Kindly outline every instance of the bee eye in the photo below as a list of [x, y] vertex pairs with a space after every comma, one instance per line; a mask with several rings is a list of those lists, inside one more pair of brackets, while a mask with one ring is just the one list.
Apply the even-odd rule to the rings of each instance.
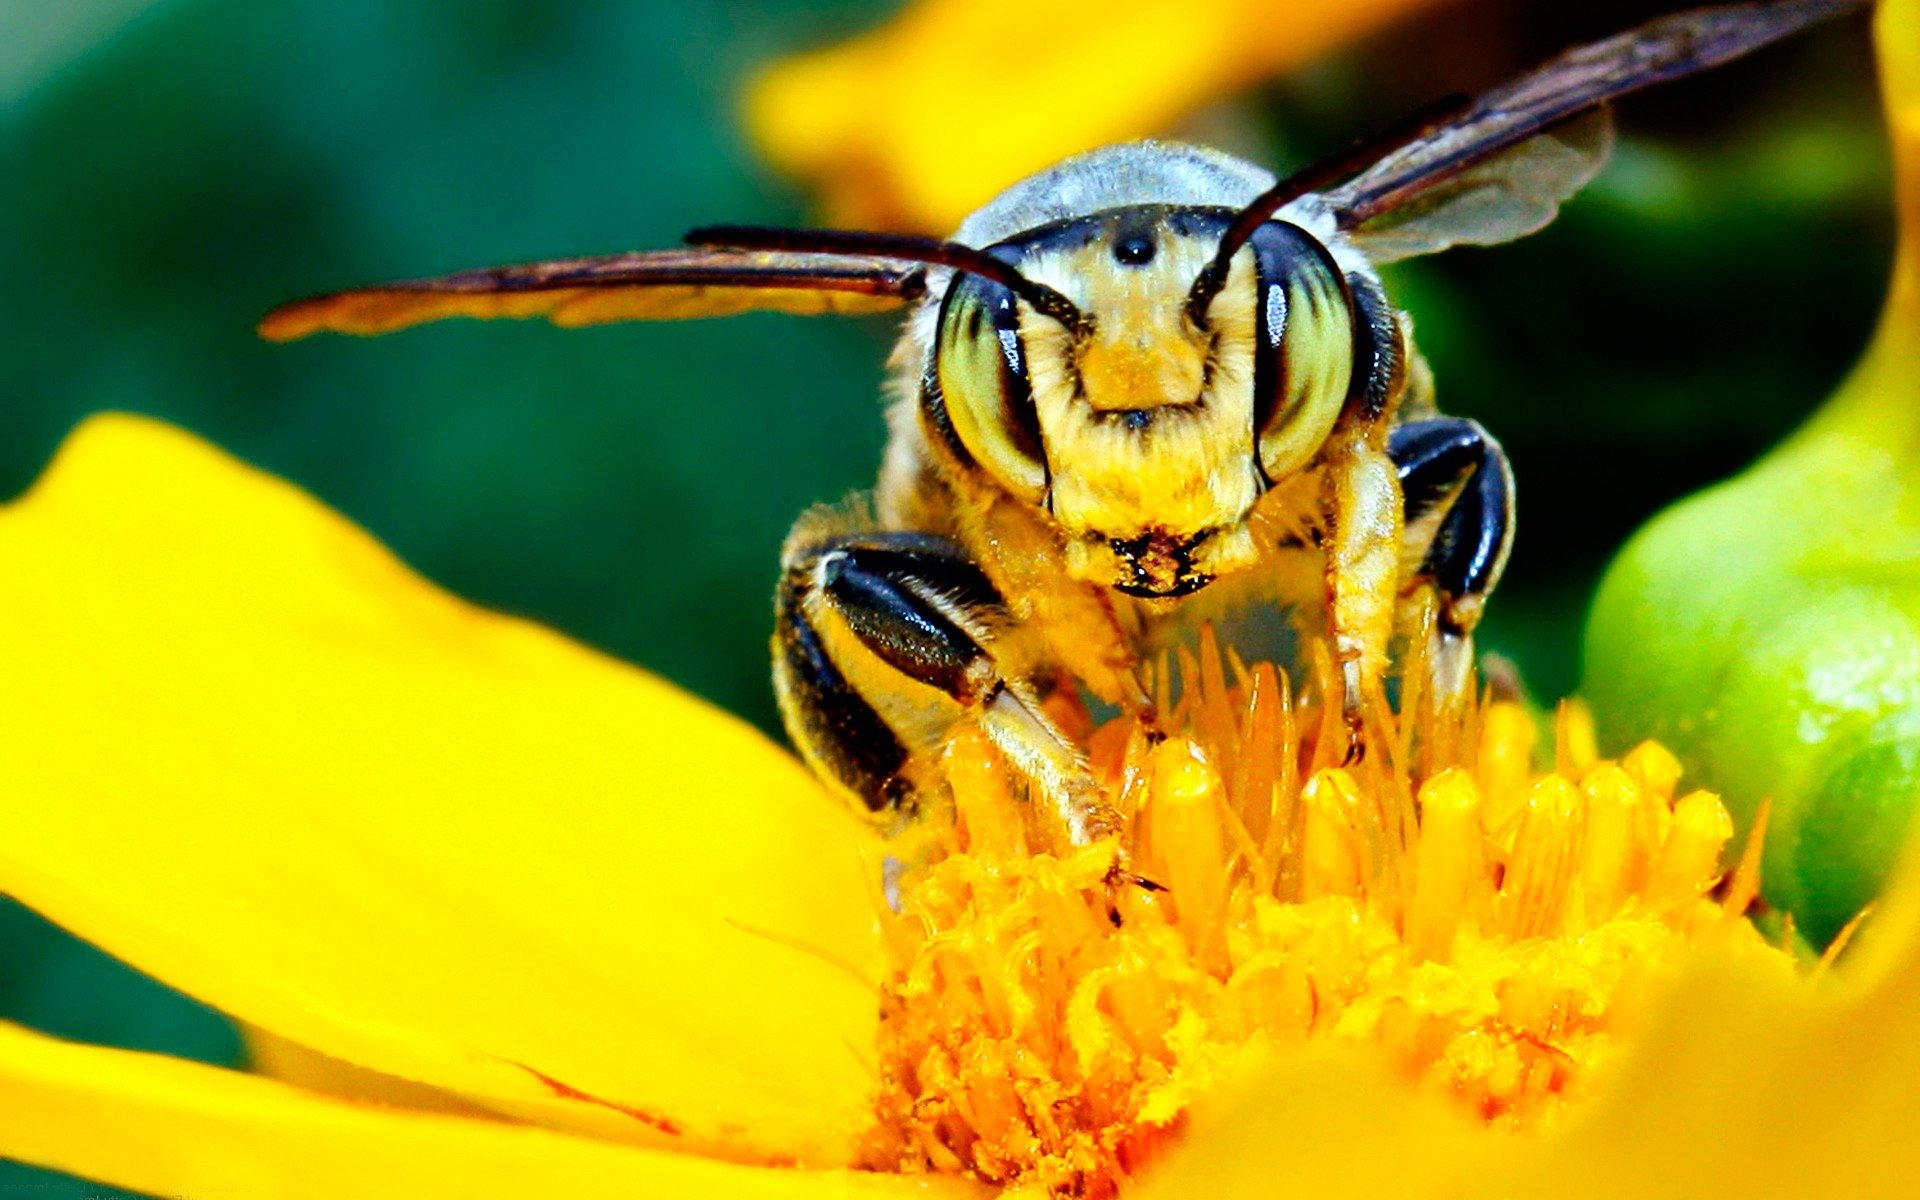
[[977, 276], [961, 275], [951, 284], [941, 315], [935, 362], [939, 399], [947, 419], [962, 448], [1013, 492], [1037, 503], [1048, 485], [1046, 457], [1034, 405], [1014, 295], [1008, 288]]
[[1269, 221], [1248, 239], [1256, 266], [1255, 432], [1261, 467], [1270, 482], [1303, 468], [1324, 442], [1348, 395], [1355, 363], [1355, 328], [1348, 285], [1326, 247], [1305, 231], [1287, 222]]

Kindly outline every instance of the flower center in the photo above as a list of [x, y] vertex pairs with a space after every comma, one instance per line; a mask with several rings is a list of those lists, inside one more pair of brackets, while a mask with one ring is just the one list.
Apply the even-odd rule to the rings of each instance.
[[1661, 746], [1645, 743], [1617, 762], [1599, 761], [1582, 711], [1562, 710], [1552, 771], [1533, 774], [1534, 723], [1519, 706], [1499, 702], [1449, 718], [1407, 696], [1408, 717], [1377, 719], [1370, 745], [1391, 747], [1345, 767], [1337, 713], [1295, 704], [1273, 667], [1224, 669], [1210, 639], [1182, 662], [1183, 696], [1163, 725], [1180, 733], [1158, 741], [1124, 720], [1093, 733], [1088, 750], [1122, 817], [1129, 870], [1149, 885], [1114, 881], [1115, 844], [1051, 851], [1028, 824], [1004, 766], [984, 740], [962, 736], [947, 753], [955, 810], [928, 853], [905, 868], [887, 928], [895, 968], [883, 991], [882, 1080], [866, 1161], [878, 1169], [967, 1173], [994, 1183], [1029, 1183], [1068, 1195], [1112, 1195], [1178, 1133], [1193, 1101], [1278, 1054], [1324, 1040], [1368, 1046], [1413, 1083], [1444, 1095], [1493, 1126], [1521, 1131], [1553, 1120], [1604, 1076], [1650, 982], [1672, 971], [1689, 944], [1711, 934], [1760, 942], [1743, 915], [1756, 890], [1757, 843], [1722, 886], [1719, 863], [1733, 824], [1718, 797], [1698, 791], [1675, 798], [1680, 766]]

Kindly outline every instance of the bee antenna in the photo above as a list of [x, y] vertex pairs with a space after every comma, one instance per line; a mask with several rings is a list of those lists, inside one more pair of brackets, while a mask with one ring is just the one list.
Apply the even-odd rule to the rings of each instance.
[[1061, 292], [1022, 275], [1014, 266], [982, 250], [958, 243], [920, 236], [851, 230], [798, 229], [750, 226], [708, 226], [686, 233], [685, 243], [702, 248], [871, 256], [942, 266], [1000, 283], [1041, 313], [1080, 335], [1091, 325], [1087, 315]]
[[1213, 258], [1195, 280], [1187, 301], [1188, 314], [1197, 326], [1205, 328], [1207, 309], [1226, 281], [1234, 255], [1273, 214], [1292, 201], [1346, 180], [1472, 109], [1472, 99], [1464, 94], [1453, 94], [1438, 100], [1376, 136], [1359, 141], [1347, 149], [1285, 177], [1242, 209], [1225, 230]]

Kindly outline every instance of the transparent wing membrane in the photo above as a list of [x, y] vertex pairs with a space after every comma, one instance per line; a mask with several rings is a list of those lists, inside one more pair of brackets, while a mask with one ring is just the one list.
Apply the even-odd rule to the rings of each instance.
[[1456, 245], [1491, 245], [1525, 236], [1552, 222], [1562, 204], [1586, 185], [1604, 164], [1614, 142], [1610, 112], [1603, 108], [1514, 146], [1446, 178], [1398, 208], [1378, 215], [1352, 231], [1354, 242], [1376, 264], [1438, 252]]
[[[1712, 68], [1822, 21], [1870, 7], [1871, 0], [1777, 0], [1773, 2], [1698, 9], [1661, 18], [1624, 33], [1567, 52], [1479, 98], [1459, 116], [1438, 126], [1426, 137], [1394, 151], [1325, 196], [1344, 228], [1357, 229], [1514, 147], [1624, 95]], [[1455, 237], [1453, 241], [1500, 240]]]

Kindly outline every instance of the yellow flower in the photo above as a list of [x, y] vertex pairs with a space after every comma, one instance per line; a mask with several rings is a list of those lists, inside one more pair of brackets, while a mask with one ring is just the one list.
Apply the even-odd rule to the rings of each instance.
[[1007, 183], [1086, 148], [1163, 132], [1192, 110], [1303, 63], [1433, 0], [1342, 0], [1336, 4], [1277, 0], [1120, 0], [1092, 6], [1079, 0], [916, 0], [883, 26], [848, 43], [774, 64], [749, 86], [745, 108], [750, 133], [770, 162], [820, 189], [830, 224], [870, 228], [894, 227], [946, 233]]
[[[157, 422], [102, 416], [81, 427], [34, 491], [0, 515], [0, 634], [6, 638], [0, 887], [130, 962], [257, 1029], [256, 1075], [0, 1028], [0, 1153], [144, 1191], [191, 1196], [980, 1195], [979, 1177], [1098, 1190], [1137, 1173], [1176, 1198], [1273, 1185], [1450, 1195], [1501, 1179], [1637, 1180], [1920, 1170], [1901, 1133], [1920, 1091], [1920, 873], [1888, 905], [1876, 951], [1832, 991], [1802, 984], [1734, 918], [1753, 882], [1743, 871], [1724, 904], [1700, 897], [1731, 827], [1711, 796], [1671, 803], [1673, 764], [1655, 748], [1597, 766], [1575, 721], [1555, 754], [1580, 782], [1525, 783], [1526, 722], [1498, 707], [1444, 755], [1480, 747], [1478, 767], [1430, 780], [1416, 837], [1395, 780], [1327, 767], [1300, 779], [1275, 675], [1235, 692], [1205, 659], [1182, 717], [1192, 738], [1096, 737], [1095, 750], [1145, 824], [1136, 864], [1168, 892], [1110, 884], [1106, 847], [1063, 858], [1026, 853], [1016, 812], [979, 746], [957, 742], [955, 854], [908, 869], [895, 916], [876, 895], [883, 847], [753, 731], [663, 684], [523, 622], [483, 612], [439, 592], [314, 501]], [[1298, 855], [1245, 843], [1272, 832], [1224, 815], [1255, 794], [1287, 804]], [[1687, 960], [1678, 993], [1648, 1005], [1639, 995]], [[1577, 858], [1564, 823], [1583, 800], [1593, 808]], [[1223, 886], [1272, 868], [1270, 894]]]
[[[1112, 881], [1110, 847], [1037, 854], [986, 751], [963, 738], [951, 752], [957, 811], [927, 845], [883, 847], [759, 734], [656, 681], [528, 624], [471, 608], [433, 588], [312, 499], [150, 420], [105, 416], [83, 426], [34, 490], [0, 516], [0, 889], [256, 1030], [256, 1075], [0, 1028], [0, 1154], [151, 1192], [192, 1196], [982, 1196], [998, 1181], [1158, 1196], [1912, 1195], [1920, 1180], [1910, 1123], [1920, 1101], [1920, 859], [1909, 858], [1850, 959], [1818, 982], [1794, 977], [1737, 916], [1754, 884], [1750, 857], [1709, 897], [1728, 821], [1712, 796], [1676, 796], [1673, 761], [1654, 747], [1600, 764], [1575, 718], [1563, 720], [1550, 775], [1527, 783], [1524, 724], [1497, 706], [1462, 727], [1415, 721], [1396, 752], [1341, 771], [1266, 669], [1195, 658], [1176, 736], [1156, 745], [1123, 725], [1090, 735], [1094, 755], [1135, 823], [1135, 869], [1165, 891]], [[1885, 337], [1909, 346], [1920, 303], [1920, 0], [1896, 0], [1878, 15], [1907, 225]], [[908, 857], [889, 905], [878, 882], [889, 849]], [[1423, 759], [1442, 766], [1417, 794], [1396, 768]]]

